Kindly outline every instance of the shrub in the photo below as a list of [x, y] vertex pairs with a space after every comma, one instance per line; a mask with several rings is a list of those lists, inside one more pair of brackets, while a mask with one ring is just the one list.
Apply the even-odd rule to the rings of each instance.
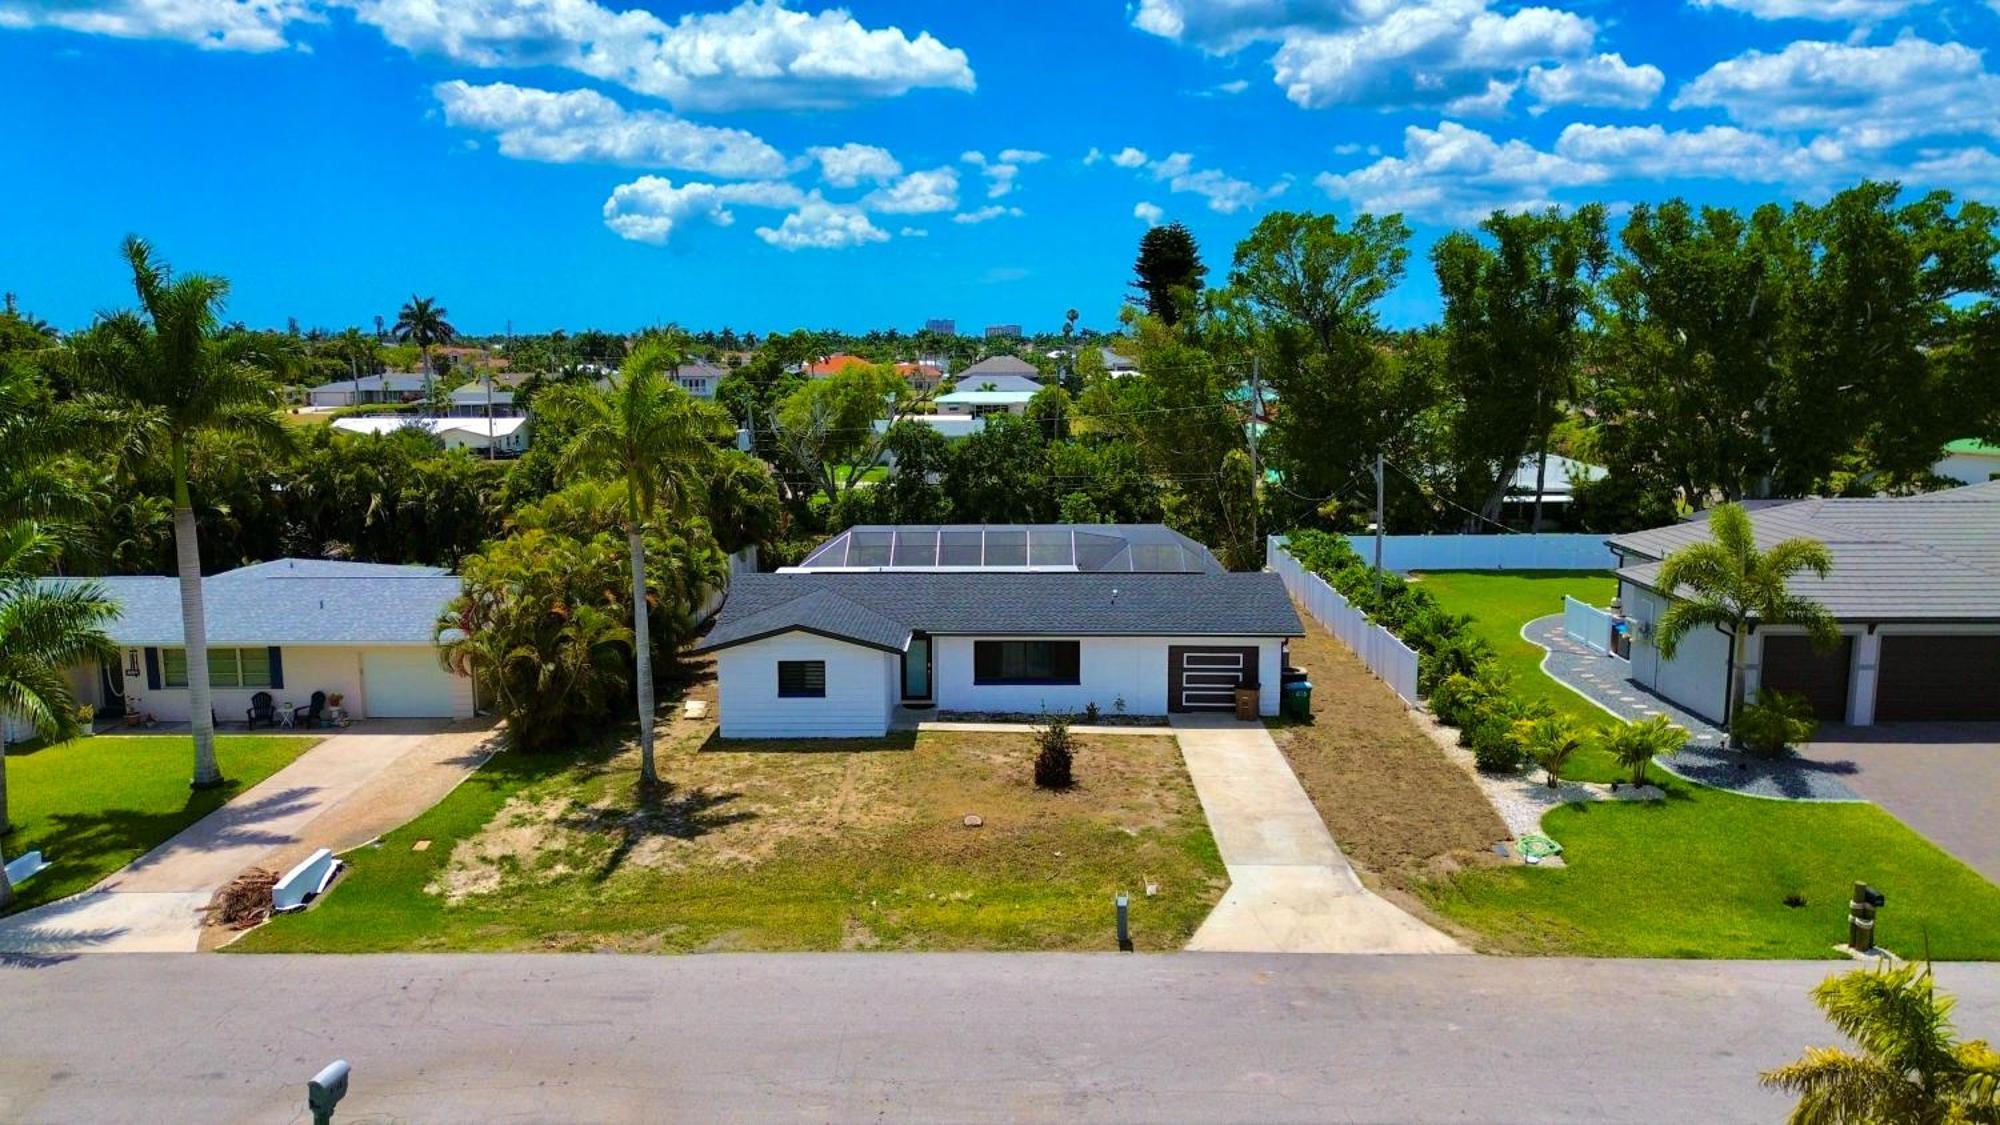
[[1457, 673], [1444, 677], [1432, 691], [1429, 698], [1433, 712], [1444, 724], [1462, 728], [1467, 726], [1477, 711], [1491, 700], [1505, 693], [1510, 679], [1495, 663], [1488, 662], [1471, 673]]
[[1562, 771], [1570, 757], [1582, 746], [1583, 737], [1573, 720], [1556, 715], [1534, 719], [1516, 721], [1512, 731], [1515, 739], [1527, 756], [1545, 770], [1549, 788], [1558, 788]]
[[1495, 694], [1475, 708], [1461, 734], [1461, 743], [1473, 751], [1477, 768], [1491, 772], [1509, 772], [1519, 768], [1523, 761], [1525, 752], [1518, 733], [1520, 724], [1550, 717], [1554, 709], [1544, 701], [1525, 701], [1503, 694]]
[[1085, 725], [1095, 725], [1100, 721], [1101, 711], [1098, 704], [1093, 701], [1087, 704], [1084, 710], [1082, 720]]
[[1757, 701], [1744, 705], [1733, 724], [1733, 731], [1751, 752], [1763, 757], [1778, 757], [1791, 747], [1810, 741], [1816, 732], [1817, 724], [1810, 705], [1803, 697], [1771, 690], [1759, 691]]
[[1066, 717], [1058, 715], [1049, 718], [1046, 726], [1036, 728], [1034, 732], [1038, 750], [1034, 765], [1034, 782], [1037, 788], [1061, 791], [1074, 787], [1073, 764], [1075, 746]]
[[1601, 736], [1602, 748], [1622, 765], [1631, 770], [1631, 783], [1636, 786], [1647, 784], [1646, 771], [1655, 757], [1673, 755], [1687, 743], [1687, 731], [1669, 722], [1665, 716], [1657, 715], [1647, 721], [1616, 724]]

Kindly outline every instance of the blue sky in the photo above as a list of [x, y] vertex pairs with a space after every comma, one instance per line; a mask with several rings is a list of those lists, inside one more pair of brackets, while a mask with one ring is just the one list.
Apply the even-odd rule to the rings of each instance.
[[1150, 220], [1187, 222], [1219, 277], [1235, 242], [1272, 208], [1404, 213], [1419, 234], [1409, 278], [1384, 307], [1390, 323], [1420, 323], [1437, 310], [1424, 249], [1439, 232], [1496, 208], [1685, 197], [1735, 205], [1825, 194], [1868, 174], [2000, 200], [2000, 0], [1553, 0], [1541, 7], [1482, 0], [1140, 0], [1136, 3], [635, 4], [613, 0], [0, 0], [0, 283], [34, 313], [68, 328], [129, 299], [115, 251], [127, 231], [144, 234], [176, 265], [226, 274], [236, 285], [230, 313], [254, 325], [367, 326], [413, 292], [439, 296], [463, 331], [623, 328], [673, 321], [692, 327], [917, 327], [928, 316], [1052, 329], [1071, 305], [1089, 326], [1113, 327], [1137, 241]]

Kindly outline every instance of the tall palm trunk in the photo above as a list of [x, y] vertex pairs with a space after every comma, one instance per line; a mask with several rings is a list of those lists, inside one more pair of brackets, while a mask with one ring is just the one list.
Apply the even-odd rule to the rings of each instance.
[[635, 672], [641, 755], [641, 785], [653, 785], [658, 783], [654, 749], [654, 688], [651, 664], [649, 614], [646, 596], [646, 556], [642, 529], [635, 518], [628, 532], [633, 588], [633, 630], [636, 668]]
[[193, 789], [215, 788], [224, 782], [215, 759], [214, 730], [197, 529], [186, 479], [186, 449], [177, 446], [173, 452], [176, 477], [173, 520], [183, 628], [190, 715], [195, 755]]
[[1727, 719], [1727, 746], [1732, 749], [1742, 749], [1743, 743], [1739, 721], [1744, 704], [1745, 691], [1742, 655], [1747, 647], [1744, 629], [1739, 626], [1731, 631], [1729, 660], [1730, 678], [1725, 712]]
[[14, 829], [10, 816], [7, 781], [6, 750], [7, 742], [4, 730], [0, 730], [0, 837], [4, 837]]

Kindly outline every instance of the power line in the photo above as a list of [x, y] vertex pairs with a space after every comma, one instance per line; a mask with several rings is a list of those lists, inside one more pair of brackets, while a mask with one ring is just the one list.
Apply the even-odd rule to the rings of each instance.
[[1423, 482], [1395, 463], [1384, 461], [1411, 482], [1421, 493], [1434, 502], [1456, 509], [1482, 522], [1490, 524], [1503, 532], [1511, 534], [1520, 534], [1517, 530], [1483, 515], [1449, 499], [1433, 494]]

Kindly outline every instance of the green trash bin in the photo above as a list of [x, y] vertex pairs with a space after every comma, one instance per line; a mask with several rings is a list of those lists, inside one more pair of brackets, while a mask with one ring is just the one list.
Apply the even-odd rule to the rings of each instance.
[[1312, 687], [1310, 681], [1295, 681], [1284, 686], [1282, 702], [1285, 712], [1290, 718], [1300, 721], [1309, 721], [1311, 717], [1310, 707]]

